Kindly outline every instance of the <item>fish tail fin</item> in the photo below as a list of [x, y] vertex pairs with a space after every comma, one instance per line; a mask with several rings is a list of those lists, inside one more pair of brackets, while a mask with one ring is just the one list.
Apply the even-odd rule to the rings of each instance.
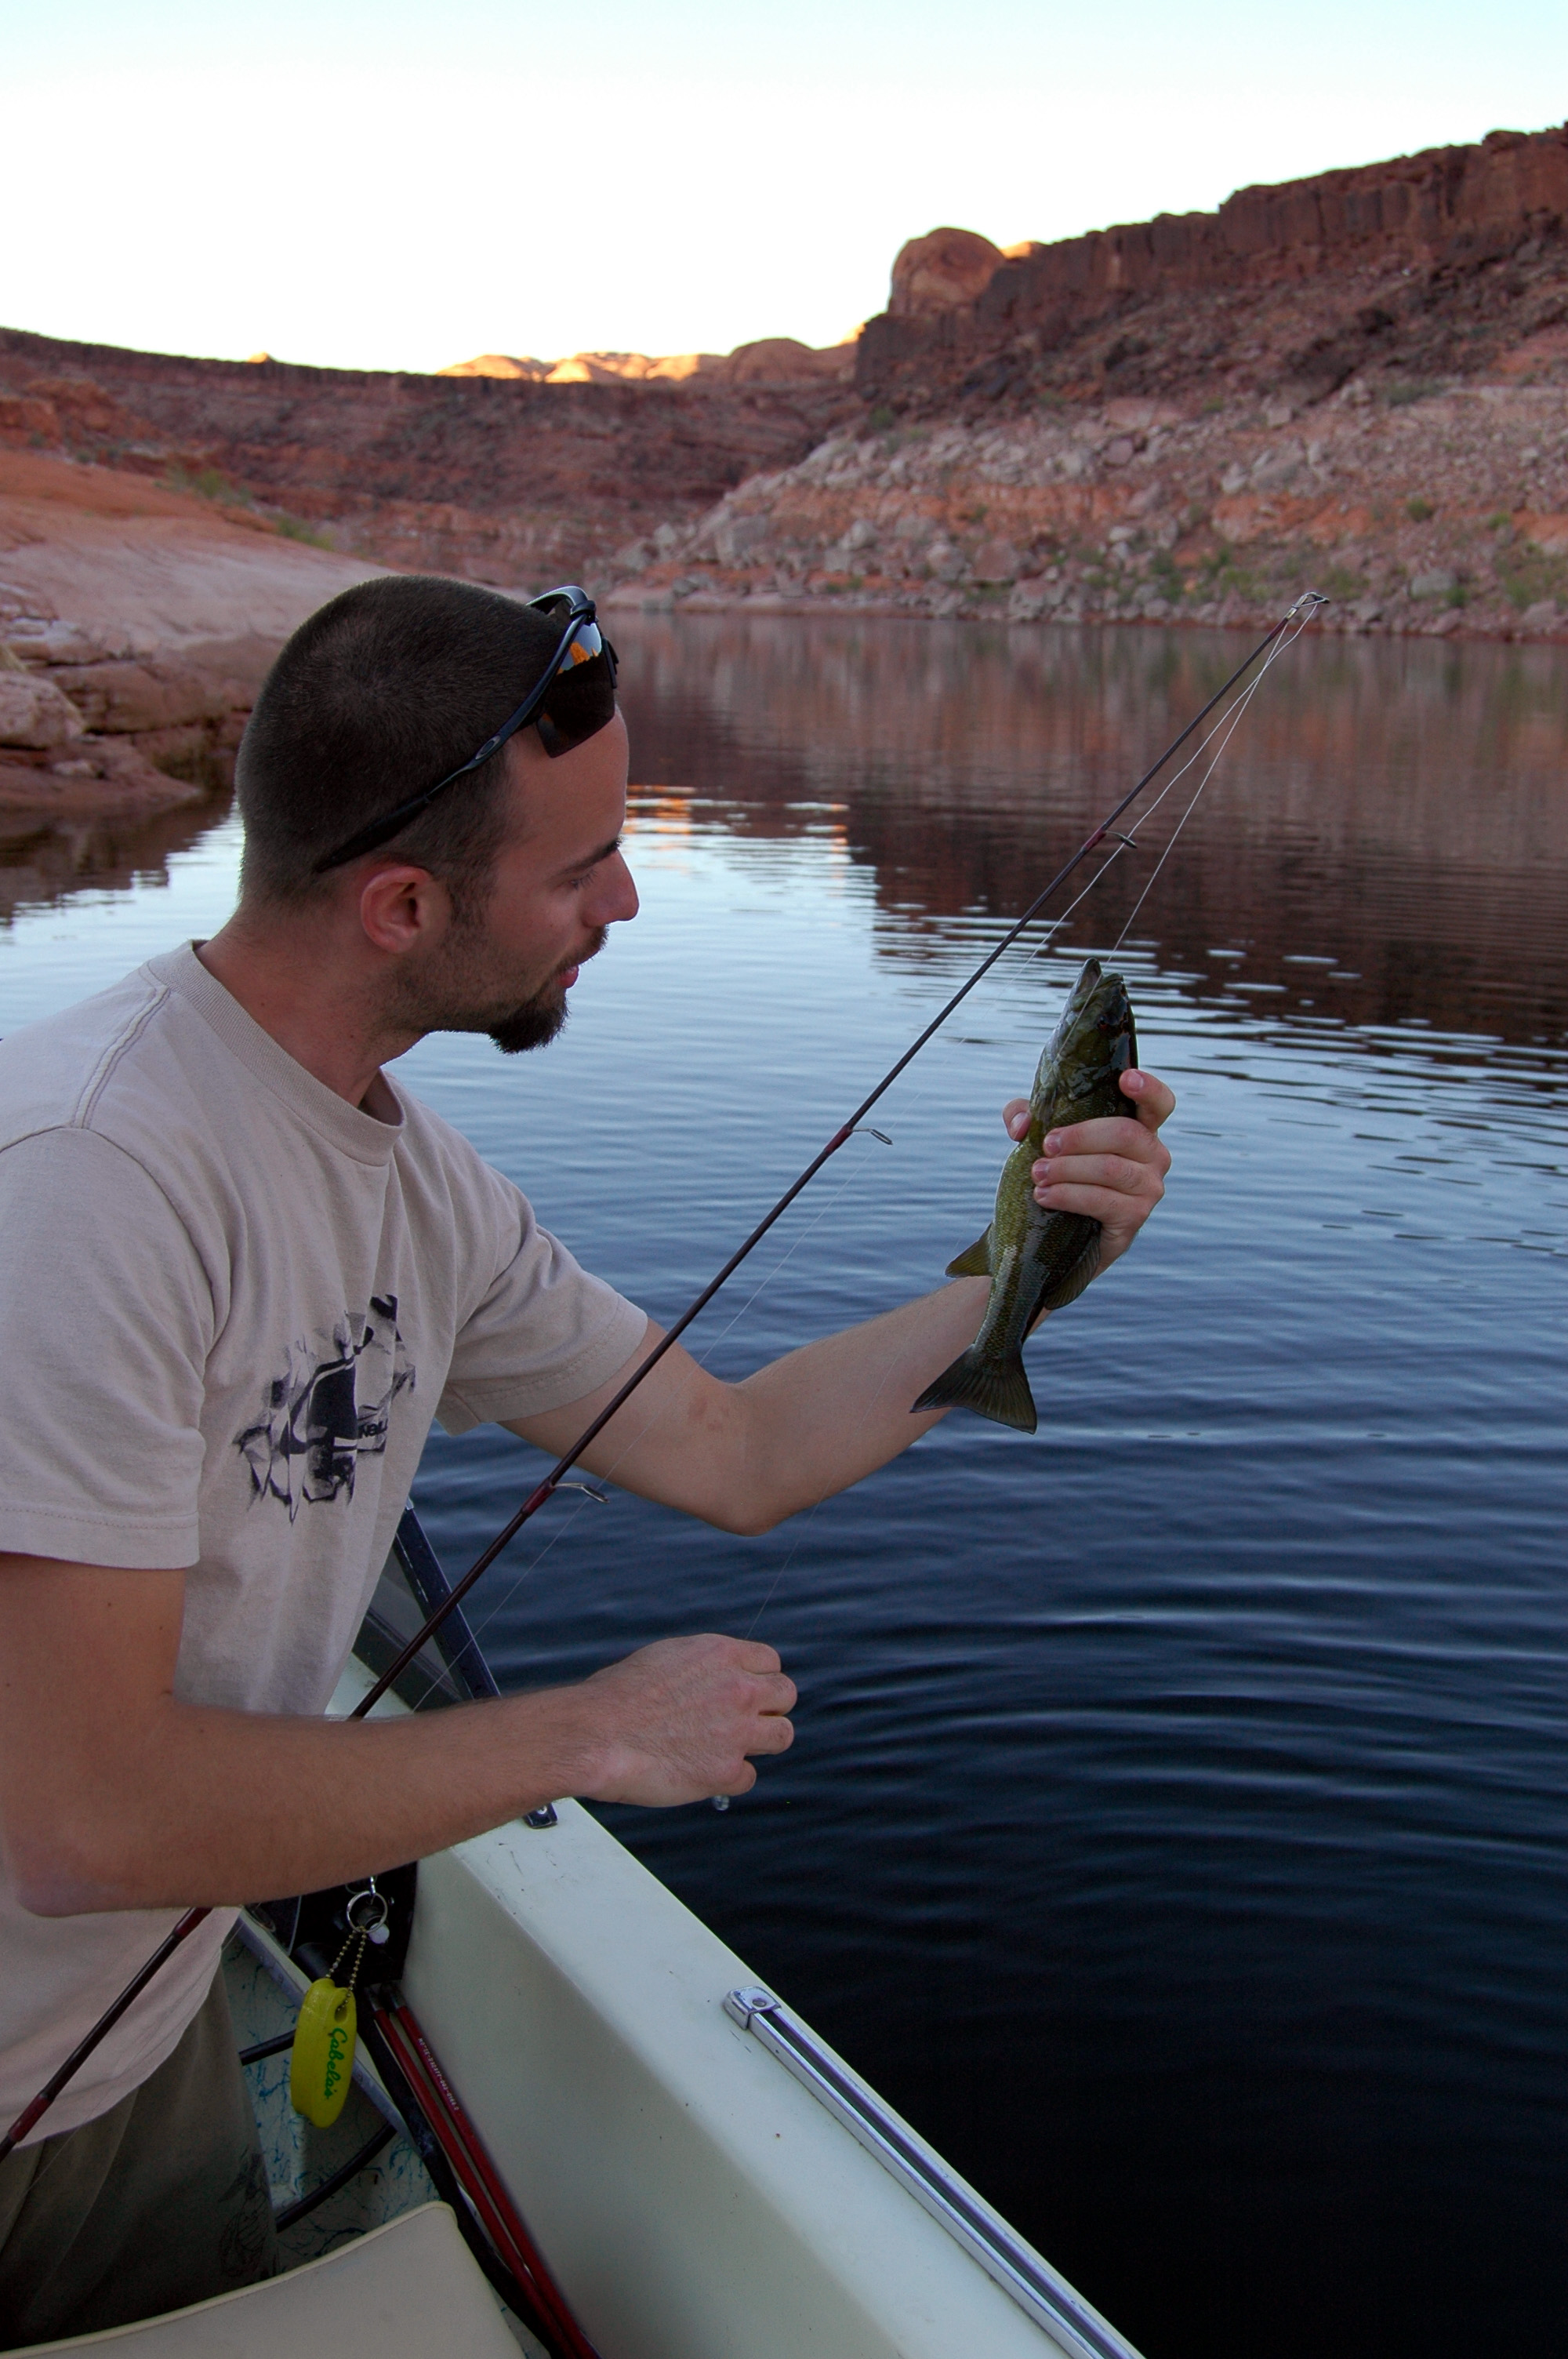
[[965, 1407], [991, 1420], [1031, 1434], [1037, 1430], [1037, 1414], [1022, 1357], [1017, 1352], [1001, 1362], [980, 1357], [973, 1347], [956, 1359], [912, 1405], [912, 1414], [951, 1406]]

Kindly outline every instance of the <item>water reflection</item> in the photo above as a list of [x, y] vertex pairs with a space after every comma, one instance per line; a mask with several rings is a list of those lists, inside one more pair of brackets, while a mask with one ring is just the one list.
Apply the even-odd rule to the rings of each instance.
[[[1568, 1038], [1568, 964], [1561, 954], [1568, 887], [1568, 708], [1561, 655], [1551, 649], [1335, 638], [1301, 640], [1271, 669], [1141, 913], [1133, 938], [1199, 1003], [1280, 997], [1282, 1006], [1372, 1028], [1419, 1019], [1440, 1031], [1481, 1032], [1520, 1043]], [[622, 624], [635, 776], [738, 840], [831, 834], [874, 877], [881, 951], [896, 960], [967, 957], [992, 919], [1015, 916], [1093, 823], [1224, 680], [1248, 643], [1222, 634], [978, 629], [966, 625], [800, 624], [779, 618], [694, 617]], [[1114, 940], [1189, 797], [1181, 788], [1139, 832], [1142, 853], [1120, 864], [1079, 924], [1079, 938]]]
[[63, 905], [81, 894], [123, 893], [139, 886], [168, 886], [170, 861], [207, 838], [226, 819], [231, 797], [227, 794], [136, 819], [66, 819], [43, 811], [10, 809], [0, 811], [0, 926], [9, 926], [18, 913]]

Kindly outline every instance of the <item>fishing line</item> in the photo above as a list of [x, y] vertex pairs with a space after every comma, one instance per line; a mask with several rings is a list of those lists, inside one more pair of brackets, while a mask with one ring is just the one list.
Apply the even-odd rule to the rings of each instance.
[[[1246, 709], [1280, 653], [1299, 636], [1308, 619], [1304, 616], [1289, 637], [1277, 642], [1251, 682], [1192, 759], [1195, 763], [1210, 744], [1218, 741], [1213, 756], [1123, 925], [1109, 955], [1116, 957], [1204, 791], [1212, 777]], [[1190, 766], [1189, 762], [1150, 807], [1150, 817]]]
[[[1114, 832], [1117, 822], [1230, 692], [1300, 617], [1310, 619], [1328, 601], [1312, 590], [1303, 593], [1260, 640], [1148, 769], [1113, 807], [824, 1145], [569, 1448], [529, 1494], [356, 1705], [350, 1718], [362, 1719], [408, 1667], [437, 1630], [532, 1516], [546, 1504], [599, 1435], [791, 1205], [856, 1130], [953, 1013], [1024, 934], [1062, 884]], [[0, 2139], [0, 2161], [24, 2139], [146, 1986], [212, 1911], [205, 1905], [185, 1910], [168, 1933]]]

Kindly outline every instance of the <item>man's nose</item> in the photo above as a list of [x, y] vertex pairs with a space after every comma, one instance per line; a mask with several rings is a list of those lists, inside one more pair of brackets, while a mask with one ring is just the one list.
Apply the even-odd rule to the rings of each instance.
[[594, 907], [589, 914], [596, 924], [605, 925], [632, 919], [639, 913], [640, 902], [636, 888], [623, 856], [618, 852], [603, 865], [597, 882], [600, 888], [594, 897]]

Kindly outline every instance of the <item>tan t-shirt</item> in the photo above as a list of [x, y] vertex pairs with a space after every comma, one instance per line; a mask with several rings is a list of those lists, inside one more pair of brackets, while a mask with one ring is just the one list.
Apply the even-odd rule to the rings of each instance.
[[[393, 1084], [401, 1121], [384, 1123], [338, 1097], [292, 1060], [204, 969], [189, 946], [150, 962], [113, 989], [0, 1042], [0, 1549], [102, 1566], [189, 1569], [175, 1690], [183, 1699], [254, 1712], [319, 1712], [332, 1695], [407, 1496], [433, 1416], [452, 1432], [567, 1404], [604, 1384], [637, 1350], [646, 1319], [538, 1227], [526, 1199], [438, 1117]], [[175, 1920], [167, 1910], [42, 1919], [22, 1910], [0, 1863], [0, 2126], [12, 2120]], [[217, 1911], [149, 1986], [38, 2127], [42, 2137], [95, 2117], [142, 2082], [171, 2050], [201, 2001], [233, 1912]]]

